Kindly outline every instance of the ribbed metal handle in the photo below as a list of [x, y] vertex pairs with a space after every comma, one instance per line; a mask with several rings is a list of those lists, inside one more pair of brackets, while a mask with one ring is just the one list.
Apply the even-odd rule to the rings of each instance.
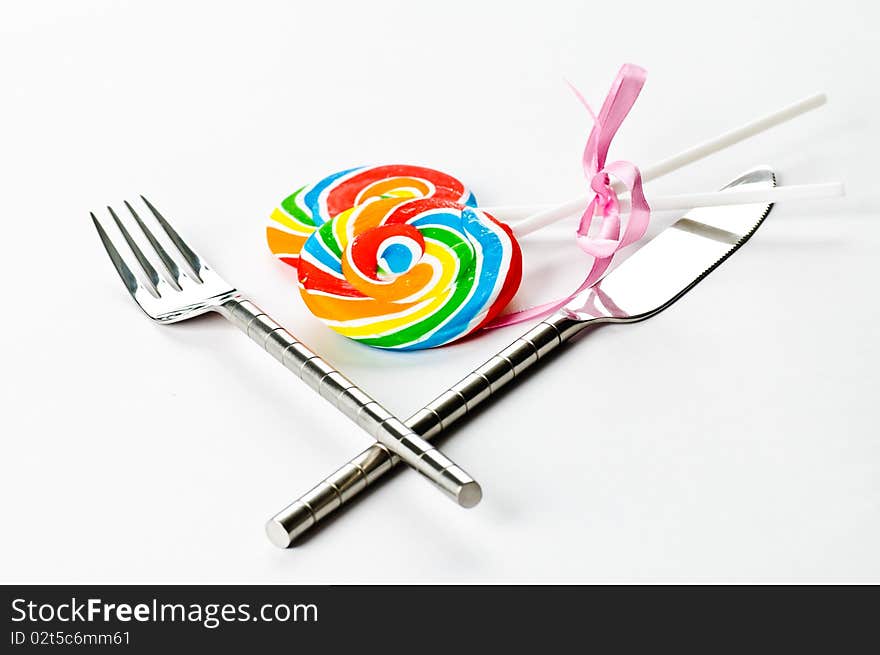
[[305, 346], [251, 302], [241, 297], [225, 302], [220, 308], [221, 313], [270, 354], [379, 442], [376, 446], [388, 457], [393, 454], [424, 475], [464, 507], [474, 507], [482, 497], [481, 489], [475, 480], [442, 453], [417, 434], [315, 353]]
[[[461, 419], [586, 326], [587, 322], [575, 320], [563, 314], [558, 314], [542, 322], [497, 354], [405, 421], [407, 428], [429, 440]], [[285, 548], [329, 515], [348, 503], [362, 491], [390, 472], [399, 460], [379, 443], [370, 447], [269, 520], [266, 525], [267, 534], [274, 545]]]

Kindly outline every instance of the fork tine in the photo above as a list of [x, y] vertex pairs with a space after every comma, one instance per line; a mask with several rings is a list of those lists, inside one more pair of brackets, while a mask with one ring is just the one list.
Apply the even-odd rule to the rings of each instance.
[[130, 212], [155, 251], [167, 271], [170, 275], [170, 282], [177, 290], [181, 290], [180, 281], [180, 269], [153, 234], [144, 223], [130, 203], [127, 200], [123, 202]]
[[130, 294], [135, 295], [139, 288], [139, 284], [136, 278], [124, 261], [115, 247], [101, 224], [96, 217], [94, 213], [90, 213], [91, 217], [103, 244], [119, 275], [124, 283]]
[[152, 204], [142, 195], [140, 197], [150, 210], [180, 253], [192, 269], [198, 281], [202, 283], [201, 273], [203, 266], [199, 256], [189, 247]]
[[150, 262], [144, 255], [140, 248], [134, 240], [113, 209], [108, 206], [107, 208], [128, 245], [147, 277], [153, 292], [158, 296], [160, 295], [158, 289], [160, 284], [160, 280], [157, 272]]

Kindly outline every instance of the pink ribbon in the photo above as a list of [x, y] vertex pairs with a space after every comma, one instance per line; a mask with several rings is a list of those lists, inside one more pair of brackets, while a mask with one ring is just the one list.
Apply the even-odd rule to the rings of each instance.
[[[578, 246], [586, 253], [594, 257], [592, 267], [582, 284], [567, 297], [498, 317], [486, 328], [497, 328], [539, 318], [564, 306], [578, 294], [595, 284], [604, 275], [617, 251], [636, 242], [644, 236], [650, 220], [650, 208], [644, 196], [640, 171], [636, 165], [627, 161], [606, 162], [608, 151], [614, 136], [634, 104], [646, 80], [646, 71], [641, 67], [626, 63], [621, 68], [597, 116], [579, 91], [572, 86], [574, 93], [593, 118], [594, 124], [584, 149], [583, 168], [594, 196], [581, 218], [576, 237]], [[611, 183], [612, 176], [620, 181], [630, 191], [631, 209], [626, 227], [622, 229], [618, 197]], [[600, 218], [595, 237], [590, 235], [590, 228], [597, 213]]]

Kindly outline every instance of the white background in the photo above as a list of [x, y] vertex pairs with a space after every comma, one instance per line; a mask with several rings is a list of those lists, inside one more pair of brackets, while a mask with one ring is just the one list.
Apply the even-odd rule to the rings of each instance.
[[[2, 412], [2, 582], [880, 582], [880, 446], [877, 427], [880, 207], [877, 181], [878, 15], [875, 3], [735, 2], [475, 3], [4, 2], [0, 11], [0, 202], [3, 291]], [[412, 472], [403, 472], [298, 548], [278, 551], [263, 536], [263, 521], [369, 444], [368, 439], [221, 318], [162, 328], [145, 319], [127, 296], [98, 242], [87, 213], [145, 192], [223, 275], [394, 411], [407, 416], [519, 334], [519, 326], [444, 349], [408, 355], [373, 351], [339, 338], [305, 313], [291, 271], [271, 258], [263, 241], [263, 223], [272, 206], [297, 187], [335, 170], [363, 163], [406, 162], [435, 166], [460, 176], [485, 204], [563, 201], [585, 188], [578, 160], [590, 121], [561, 80], [567, 75], [598, 107], [620, 64], [631, 60], [649, 69], [648, 84], [611, 150], [643, 165], [819, 90], [829, 92], [829, 106], [648, 186], [651, 193], [712, 190], [755, 163], [773, 164], [783, 184], [845, 180], [849, 195], [841, 201], [779, 205], [751, 243], [671, 310], [643, 324], [598, 329], [456, 433], [444, 449], [483, 483], [485, 501], [472, 511], [457, 508]], [[540, 302], [575, 286], [587, 265], [573, 243], [571, 220], [525, 242], [526, 278], [517, 303]]]

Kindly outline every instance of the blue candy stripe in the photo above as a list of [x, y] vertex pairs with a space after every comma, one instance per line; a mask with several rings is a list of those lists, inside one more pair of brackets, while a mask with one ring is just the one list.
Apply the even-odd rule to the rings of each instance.
[[323, 216], [321, 209], [321, 194], [341, 178], [349, 174], [363, 169], [365, 167], [355, 167], [331, 175], [314, 184], [304, 195], [303, 199], [307, 210], [311, 215], [315, 223], [318, 227], [324, 223]]

